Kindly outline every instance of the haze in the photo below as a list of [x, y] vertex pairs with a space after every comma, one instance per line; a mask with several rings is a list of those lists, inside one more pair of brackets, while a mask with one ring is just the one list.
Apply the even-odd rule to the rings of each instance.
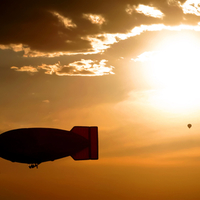
[[[1, 28], [0, 35], [0, 129], [1, 133], [13, 129], [31, 127], [42, 127], [69, 130], [74, 126], [98, 126], [99, 134], [99, 161], [75, 161], [69, 157], [41, 164], [38, 169], [29, 169], [27, 164], [14, 163], [0, 158], [0, 199], [7, 200], [52, 200], [56, 199], [63, 200], [124, 200], [196, 200], [200, 198], [199, 188], [200, 171], [200, 92], [200, 67], [199, 55], [200, 49], [200, 0], [150, 0], [111, 0], [107, 1], [101, 0], [70, 1], [54, 0], [17, 1], [3, 0], [0, 7], [1, 16], [0, 21]], [[186, 124], [192, 124], [190, 130]]]

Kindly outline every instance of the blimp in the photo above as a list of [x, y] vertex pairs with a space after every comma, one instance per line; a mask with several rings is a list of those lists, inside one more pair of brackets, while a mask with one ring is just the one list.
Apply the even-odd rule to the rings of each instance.
[[98, 127], [94, 126], [75, 126], [69, 131], [60, 129], [50, 128], [24, 128], [11, 130], [0, 134], [0, 157], [10, 161], [29, 164], [29, 168], [38, 168], [38, 165], [44, 162], [51, 161], [69, 156], [70, 156], [75, 160], [98, 160]]

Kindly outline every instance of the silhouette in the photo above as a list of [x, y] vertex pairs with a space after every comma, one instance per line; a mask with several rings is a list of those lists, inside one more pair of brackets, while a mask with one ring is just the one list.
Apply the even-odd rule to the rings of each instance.
[[192, 124], [189, 124], [187, 125], [189, 129], [192, 127]]
[[59, 129], [49, 128], [26, 128], [11, 130], [1, 134], [0, 137], [0, 157], [9, 160], [13, 162], [25, 163], [29, 164], [29, 168], [37, 168], [40, 163], [48, 161], [54, 161], [54, 160], [68, 156], [70, 156], [75, 160], [79, 160], [98, 159], [98, 127], [87, 127], [75, 126], [69, 131]]

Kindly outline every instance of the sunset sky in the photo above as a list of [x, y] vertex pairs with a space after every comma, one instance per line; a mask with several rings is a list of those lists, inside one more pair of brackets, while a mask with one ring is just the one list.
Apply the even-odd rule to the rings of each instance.
[[[200, 59], [200, 0], [58, 0], [36, 0], [32, 1], [16, 0], [1, 0], [0, 9], [0, 96], [0, 133], [10, 130], [19, 128], [42, 127], [69, 130], [74, 126], [98, 126], [99, 134], [99, 160], [89, 161], [75, 161], [70, 157], [57, 160], [53, 162], [46, 162], [39, 165], [39, 169], [29, 169], [27, 164], [14, 163], [0, 158], [0, 199], [5, 200], [144, 200], [195, 200], [200, 199]], [[191, 128], [186, 127], [189, 123], [193, 124]]]

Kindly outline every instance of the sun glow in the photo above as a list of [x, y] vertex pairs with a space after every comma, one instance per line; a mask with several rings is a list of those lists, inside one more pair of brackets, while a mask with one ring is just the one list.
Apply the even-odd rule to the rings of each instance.
[[150, 60], [150, 65], [148, 73], [149, 79], [156, 89], [157, 92], [154, 94], [152, 99], [157, 106], [165, 107], [163, 108], [167, 109], [176, 110], [182, 111], [188, 109], [195, 109], [200, 108], [200, 64], [199, 55], [200, 49], [198, 40], [196, 40], [190, 36], [184, 36], [182, 37], [177, 37], [167, 41], [160, 45], [157, 51], [151, 56]]

